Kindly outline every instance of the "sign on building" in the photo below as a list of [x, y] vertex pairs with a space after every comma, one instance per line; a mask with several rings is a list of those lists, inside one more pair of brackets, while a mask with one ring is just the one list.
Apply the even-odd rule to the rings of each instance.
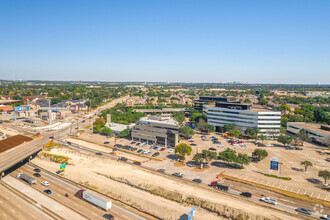
[[277, 170], [278, 172], [279, 166], [279, 159], [277, 158], [271, 158], [270, 161], [270, 169], [273, 170]]
[[193, 207], [189, 213], [188, 211], [188, 220], [190, 220], [194, 218], [195, 216], [195, 207]]
[[19, 107], [14, 107], [14, 111], [26, 111], [30, 110], [30, 107], [28, 106], [21, 106]]
[[66, 168], [66, 164], [64, 163], [65, 164], [60, 164], [60, 170], [64, 170]]

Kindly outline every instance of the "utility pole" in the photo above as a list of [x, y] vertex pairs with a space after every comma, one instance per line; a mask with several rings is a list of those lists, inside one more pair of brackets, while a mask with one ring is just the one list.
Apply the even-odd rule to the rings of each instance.
[[51, 111], [50, 104], [51, 100], [47, 100], [49, 101], [49, 124], [51, 124]]

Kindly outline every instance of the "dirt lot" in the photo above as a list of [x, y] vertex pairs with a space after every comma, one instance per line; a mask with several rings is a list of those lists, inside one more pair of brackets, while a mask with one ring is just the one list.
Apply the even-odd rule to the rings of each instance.
[[[188, 205], [188, 201], [202, 201], [204, 208], [197, 207], [196, 215], [196, 219], [222, 219], [214, 213], [219, 212], [227, 216], [236, 216], [240, 214], [247, 215], [252, 219], [300, 219], [293, 214], [288, 214], [268, 208], [268, 206], [260, 205], [253, 202], [211, 189], [201, 187], [195, 184], [170, 177], [157, 174], [134, 165], [124, 164], [110, 159], [106, 159], [93, 155], [83, 153], [65, 148], [55, 148], [49, 153], [71, 157], [64, 176], [77, 182], [88, 184], [98, 188], [100, 191], [140, 209], [155, 215], [162, 219], [178, 219], [190, 210], [194, 205]], [[58, 169], [58, 164], [43, 158], [35, 158], [32, 162], [55, 173]]]

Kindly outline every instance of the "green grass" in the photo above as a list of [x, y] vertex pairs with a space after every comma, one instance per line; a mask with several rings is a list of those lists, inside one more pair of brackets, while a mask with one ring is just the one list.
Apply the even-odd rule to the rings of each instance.
[[292, 178], [290, 177], [280, 177], [276, 175], [273, 175], [265, 174], [265, 176], [271, 177], [284, 180], [292, 180]]
[[59, 155], [51, 154], [43, 152], [42, 154], [46, 157], [50, 159], [52, 161], [58, 163], [67, 163], [70, 158], [68, 157]]

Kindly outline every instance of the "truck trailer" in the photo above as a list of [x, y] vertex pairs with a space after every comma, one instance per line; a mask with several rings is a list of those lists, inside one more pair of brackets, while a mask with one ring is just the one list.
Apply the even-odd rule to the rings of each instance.
[[230, 185], [228, 184], [222, 183], [218, 180], [216, 181], [212, 181], [210, 185], [210, 186], [224, 191], [228, 191], [230, 189]]
[[80, 190], [76, 193], [76, 195], [77, 197], [86, 201], [106, 211], [110, 209], [112, 204], [110, 200], [102, 197], [98, 195], [84, 189]]
[[17, 176], [17, 178], [21, 179], [32, 185], [32, 184], [36, 184], [37, 182], [38, 181], [34, 178], [26, 174], [22, 173], [18, 173]]

